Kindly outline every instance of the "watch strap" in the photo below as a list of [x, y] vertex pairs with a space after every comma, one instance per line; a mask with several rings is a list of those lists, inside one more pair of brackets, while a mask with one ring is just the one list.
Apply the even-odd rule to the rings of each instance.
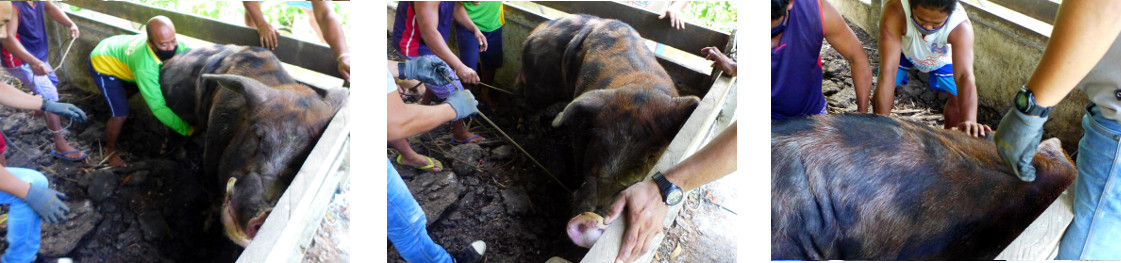
[[660, 194], [661, 194], [663, 203], [668, 203], [668, 197], [669, 191], [671, 191], [676, 185], [666, 179], [663, 174], [659, 171], [652, 177], [657, 185], [658, 185]]
[[[1025, 85], [1021, 89], [1017, 95], [1015, 99], [1015, 105], [1020, 112], [1030, 116], [1041, 117], [1047, 117], [1051, 111], [1052, 111], [1053, 107], [1043, 107], [1036, 104], [1033, 93]], [[1022, 106], [1020, 99], [1024, 100]]]

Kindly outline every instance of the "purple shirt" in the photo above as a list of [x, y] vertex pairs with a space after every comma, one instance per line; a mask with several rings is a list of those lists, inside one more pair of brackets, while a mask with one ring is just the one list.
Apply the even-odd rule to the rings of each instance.
[[[1, 4], [9, 3], [13, 5], [13, 10], [17, 12], [19, 21], [16, 37], [24, 48], [32, 55], [41, 61], [47, 62], [49, 48], [46, 35], [45, 22], [45, 3], [39, 2], [19, 2], [6, 2]], [[0, 57], [4, 67], [12, 68], [21, 66], [23, 62], [8, 51], [8, 49], [4, 48]]]
[[789, 12], [789, 19], [788, 24], [777, 46], [771, 49], [771, 84], [772, 92], [771, 107], [772, 111], [771, 118], [772, 122], [779, 121], [791, 118], [824, 113], [826, 102], [821, 90], [823, 74], [819, 55], [824, 37], [822, 22], [822, 16], [819, 0], [794, 0], [792, 8]]

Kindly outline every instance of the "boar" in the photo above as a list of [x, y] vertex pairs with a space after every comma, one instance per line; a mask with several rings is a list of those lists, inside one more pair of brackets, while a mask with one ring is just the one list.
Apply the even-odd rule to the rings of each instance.
[[916, 123], [878, 115], [858, 114], [835, 114], [795, 119], [773, 125], [771, 131], [772, 260], [992, 260], [1040, 215], [1073, 181], [1077, 172], [1057, 139], [1044, 140], [1032, 162], [1038, 175], [1034, 182], [1023, 182], [1004, 165], [993, 142], [971, 137], [962, 132], [937, 129]]
[[169, 107], [185, 121], [196, 127], [196, 134], [205, 135], [203, 169], [206, 175], [225, 191], [221, 205], [222, 222], [227, 236], [238, 245], [245, 246], [251, 241], [303, 163], [328, 123], [347, 100], [348, 90], [340, 88], [323, 89], [298, 83], [282, 67], [276, 56], [264, 48], [229, 45], [214, 45], [194, 49], [177, 55], [162, 66], [160, 83]]
[[574, 133], [574, 151], [585, 183], [573, 195], [575, 214], [580, 214], [571, 220], [568, 227], [570, 236], [577, 245], [588, 247], [603, 230], [602, 219], [582, 220], [596, 214], [586, 212], [593, 211], [603, 213], [610, 205], [616, 194], [631, 184], [641, 181], [699, 103], [696, 96], [679, 96], [671, 78], [644, 44], [643, 40], [635, 30], [623, 22], [586, 15], [570, 15], [538, 25], [523, 43], [523, 66], [516, 84], [522, 86], [531, 104], [544, 105], [572, 99], [553, 120], [552, 127], [571, 126]]

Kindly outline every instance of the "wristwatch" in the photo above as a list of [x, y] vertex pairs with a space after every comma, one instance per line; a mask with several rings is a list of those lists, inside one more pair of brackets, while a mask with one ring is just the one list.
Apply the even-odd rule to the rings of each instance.
[[1033, 93], [1024, 85], [1014, 98], [1014, 107], [1020, 112], [1030, 116], [1041, 117], [1047, 117], [1054, 107], [1042, 107], [1036, 104]]
[[668, 181], [661, 172], [657, 172], [653, 177], [659, 188], [665, 204], [670, 206], [678, 204], [683, 200], [683, 192], [681, 188]]

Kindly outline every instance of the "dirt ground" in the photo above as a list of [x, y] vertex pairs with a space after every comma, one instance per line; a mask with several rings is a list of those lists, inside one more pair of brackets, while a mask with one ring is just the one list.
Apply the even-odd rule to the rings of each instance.
[[[119, 147], [131, 168], [109, 168], [105, 162], [104, 143], [104, 125], [110, 115], [106, 102], [97, 94], [84, 91], [67, 83], [60, 83], [59, 91], [62, 101], [75, 104], [87, 113], [90, 122], [69, 124], [65, 137], [74, 146], [89, 154], [82, 162], [71, 162], [54, 158], [49, 153], [54, 147], [43, 118], [32, 119], [32, 112], [0, 106], [0, 127], [10, 144], [4, 153], [10, 166], [35, 169], [47, 175], [53, 188], [66, 194], [71, 211], [68, 223], [57, 225], [44, 225], [39, 258], [39, 262], [54, 262], [56, 257], [68, 257], [79, 262], [150, 262], [181, 261], [233, 262], [242, 249], [224, 237], [212, 198], [219, 184], [201, 177], [202, 137], [184, 138], [165, 128], [144, 109], [134, 109], [120, 136]], [[63, 117], [62, 123], [65, 127], [70, 121]]]

